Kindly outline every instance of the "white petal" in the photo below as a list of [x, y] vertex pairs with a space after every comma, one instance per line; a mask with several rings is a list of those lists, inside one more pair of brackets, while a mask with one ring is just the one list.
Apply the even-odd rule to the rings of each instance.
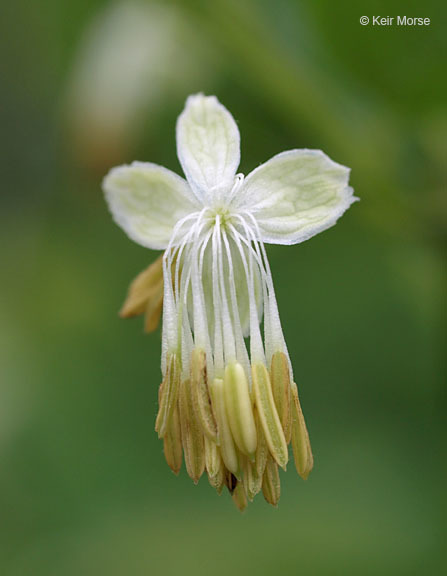
[[153, 249], [163, 249], [167, 246], [175, 224], [183, 217], [197, 209], [197, 204], [186, 181], [174, 173], [160, 166], [149, 163], [135, 162], [130, 165], [120, 166], [112, 169], [105, 177], [103, 183], [103, 189], [111, 212], [116, 222], [132, 240], [146, 247]]
[[249, 174], [245, 180], [237, 200], [239, 209], [249, 210], [256, 219], [260, 228], [263, 241], [268, 243], [287, 244], [299, 243], [332, 226], [356, 199], [353, 195], [353, 190], [348, 185], [350, 169], [334, 162], [321, 151], [304, 149], [284, 152], [275, 156]]
[[201, 94], [188, 97], [184, 110], [177, 120], [177, 153], [185, 174], [191, 186], [202, 199], [208, 199], [211, 193], [217, 193], [231, 189], [240, 160], [240, 135], [236, 124], [232, 116], [224, 106], [220, 104], [215, 96], [207, 97]]

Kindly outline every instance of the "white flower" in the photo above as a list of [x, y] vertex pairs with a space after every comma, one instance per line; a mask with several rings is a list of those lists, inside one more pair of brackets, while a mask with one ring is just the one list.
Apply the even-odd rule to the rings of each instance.
[[333, 225], [355, 199], [348, 184], [349, 169], [334, 162], [319, 150], [291, 150], [277, 155], [246, 176], [236, 173], [240, 159], [240, 135], [234, 119], [215, 97], [200, 94], [189, 97], [177, 123], [177, 152], [187, 180], [158, 165], [138, 162], [112, 169], [103, 182], [106, 198], [115, 220], [134, 241], [149, 248], [165, 250], [163, 260], [164, 295], [163, 306], [162, 382], [159, 395], [160, 407], [155, 428], [164, 441], [166, 459], [176, 473], [180, 468], [183, 448], [188, 473], [197, 482], [205, 468], [211, 483], [220, 491], [225, 483], [240, 509], [261, 489], [269, 502], [276, 504], [279, 498], [278, 464], [285, 469], [288, 459], [287, 444], [292, 440], [296, 466], [300, 475], [307, 477], [314, 463], [280, 322], [270, 269], [263, 243], [294, 244], [305, 240]]

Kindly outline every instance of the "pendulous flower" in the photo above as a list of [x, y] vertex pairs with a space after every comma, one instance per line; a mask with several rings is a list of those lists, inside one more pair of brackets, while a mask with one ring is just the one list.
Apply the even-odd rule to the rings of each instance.
[[164, 254], [134, 280], [121, 314], [127, 316], [145, 313], [147, 331], [154, 330], [163, 305], [162, 356], [161, 365], [163, 378], [159, 390], [159, 408], [155, 428], [163, 440], [166, 460], [175, 473], [179, 473], [183, 454], [188, 475], [197, 483], [205, 469], [211, 484], [219, 494], [225, 485], [241, 511], [261, 489], [267, 502], [276, 505], [280, 496], [279, 466], [285, 470], [288, 460], [288, 443], [292, 443], [295, 464], [299, 475], [306, 479], [313, 466], [313, 456], [279, 316], [265, 243], [290, 244], [301, 242], [334, 225], [355, 199], [348, 184], [349, 169], [334, 162], [319, 150], [297, 149], [279, 153], [245, 177], [236, 173], [240, 159], [240, 135], [234, 119], [215, 97], [198, 94], [189, 97], [176, 125], [177, 152], [187, 180], [158, 165], [139, 162], [113, 168], [104, 179], [103, 186], [110, 210], [115, 220], [132, 240], [150, 249], [164, 250]]

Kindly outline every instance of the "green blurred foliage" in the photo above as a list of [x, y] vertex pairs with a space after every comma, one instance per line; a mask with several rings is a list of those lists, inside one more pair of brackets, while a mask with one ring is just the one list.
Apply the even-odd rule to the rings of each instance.
[[[0, 21], [2, 86], [0, 98], [2, 183], [0, 241], [2, 276], [0, 287], [0, 573], [5, 575], [240, 574], [404, 575], [441, 573], [437, 555], [441, 535], [442, 447], [441, 401], [445, 334], [443, 238], [446, 197], [446, 152], [445, 19], [439, 2], [337, 2], [302, 0], [203, 0], [160, 2], [181, 24], [181, 32], [171, 35], [195, 72], [165, 86], [163, 73], [156, 77], [160, 90], [126, 135], [126, 146], [109, 148], [98, 133], [98, 148], [85, 154], [82, 142], [96, 127], [73, 125], [71, 92], [85, 31], [112, 9], [110, 2], [95, 0], [24, 2], [2, 4]], [[278, 151], [296, 147], [321, 148], [337, 161], [352, 168], [352, 183], [360, 199], [333, 229], [299, 246], [269, 248], [285, 333], [300, 388], [316, 460], [315, 470], [305, 484], [291, 470], [283, 475], [280, 508], [272, 510], [260, 497], [241, 517], [226, 494], [218, 498], [204, 478], [196, 488], [183, 472], [176, 479], [163, 461], [162, 446], [153, 430], [159, 381], [160, 335], [143, 336], [141, 320], [123, 321], [116, 317], [129, 281], [156, 256], [129, 242], [108, 215], [100, 189], [101, 177], [112, 164], [145, 159], [181, 171], [175, 155], [174, 123], [189, 92], [215, 93], [237, 118], [242, 136], [242, 171], [246, 173]], [[421, 29], [374, 28], [359, 25], [361, 14], [430, 16], [432, 25]], [[172, 57], [170, 77], [176, 76], [178, 61]]]

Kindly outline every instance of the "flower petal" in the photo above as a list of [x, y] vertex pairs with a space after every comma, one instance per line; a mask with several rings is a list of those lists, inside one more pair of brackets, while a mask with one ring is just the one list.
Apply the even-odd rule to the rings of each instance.
[[115, 221], [126, 233], [133, 240], [139, 244], [152, 249], [162, 249], [166, 248], [176, 222], [191, 212], [197, 210], [198, 206], [186, 181], [174, 173], [160, 166], [149, 163], [135, 162], [130, 165], [120, 166], [112, 169], [104, 178], [103, 187], [108, 205]]
[[177, 153], [185, 174], [191, 186], [199, 197], [203, 199], [207, 197], [207, 192], [215, 192], [231, 189], [240, 160], [240, 137], [238, 128], [231, 114], [214, 96], [204, 96], [202, 93], [188, 97], [185, 107], [177, 122]]
[[321, 151], [304, 149], [283, 152], [275, 156], [249, 174], [245, 180], [238, 199], [238, 206], [251, 212], [257, 220], [264, 243], [293, 244], [301, 242], [332, 226], [356, 199], [353, 195], [353, 190], [348, 185], [350, 169], [334, 162]]

